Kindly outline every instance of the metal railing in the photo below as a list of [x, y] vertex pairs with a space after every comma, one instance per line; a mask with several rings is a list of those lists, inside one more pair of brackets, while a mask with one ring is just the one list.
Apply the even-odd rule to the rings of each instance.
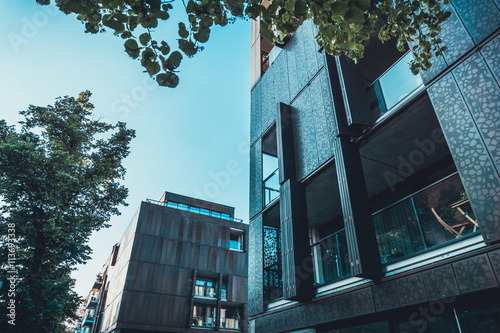
[[163, 206], [180, 210], [194, 213], [206, 216], [216, 217], [221, 219], [236, 222], [243, 223], [242, 219], [232, 217], [228, 214], [220, 212], [192, 206], [185, 204], [169, 201], [161, 201], [150, 199], [146, 199], [146, 202]]
[[456, 173], [418, 191], [407, 197], [380, 210], [373, 214], [373, 220], [382, 263], [389, 262], [461, 237], [479, 231], [479, 227], [458, 174]]
[[263, 182], [264, 202], [264, 206], [266, 206], [273, 201], [280, 195], [279, 178], [279, 172], [277, 168], [276, 170], [267, 177]]

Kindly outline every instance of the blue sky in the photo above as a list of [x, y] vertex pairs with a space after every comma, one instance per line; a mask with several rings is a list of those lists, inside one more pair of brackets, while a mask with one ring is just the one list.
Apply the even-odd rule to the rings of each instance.
[[[114, 244], [118, 242], [142, 200], [147, 198], [158, 199], [165, 190], [234, 206], [238, 217], [248, 221], [248, 186], [250, 83], [250, 22], [242, 21], [224, 28], [214, 29], [204, 51], [192, 58], [184, 61], [180, 69], [180, 85], [174, 89], [159, 87], [142, 70], [140, 63], [128, 57], [123, 49], [123, 40], [109, 32], [96, 35], [85, 34], [83, 25], [73, 16], [67, 16], [52, 7], [41, 7], [33, 0], [3, 1], [0, 5], [0, 117], [13, 124], [20, 120], [18, 111], [27, 109], [30, 104], [44, 106], [53, 103], [56, 97], [67, 95], [76, 96], [80, 91], [89, 90], [93, 93], [92, 102], [95, 106], [95, 116], [111, 123], [122, 121], [137, 131], [137, 138], [133, 141], [130, 155], [124, 163], [128, 174], [123, 182], [129, 189], [129, 206], [121, 208], [122, 215], [111, 220], [112, 227], [95, 233], [89, 242], [94, 251], [92, 260], [73, 274], [77, 280], [76, 291], [83, 296], [87, 294], [96, 274], [100, 272]], [[177, 30], [175, 16], [169, 26], [154, 31], [158, 39], [175, 36]]]

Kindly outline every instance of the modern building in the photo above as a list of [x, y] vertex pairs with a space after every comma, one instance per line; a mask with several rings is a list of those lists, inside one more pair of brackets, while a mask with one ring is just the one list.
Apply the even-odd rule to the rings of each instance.
[[305, 21], [283, 47], [274, 46], [259, 36], [259, 22], [252, 22], [252, 61], [249, 256], [249, 332], [265, 333], [282, 332], [375, 332], [380, 333], [427, 332], [433, 333], [500, 332], [500, 2], [496, 0], [452, 1], [444, 7], [453, 14], [442, 26], [441, 37], [449, 51], [433, 61], [432, 69], [414, 77], [407, 66], [413, 54], [398, 52], [394, 41], [384, 43], [372, 38], [365, 46], [365, 57], [357, 64], [345, 57], [326, 56], [315, 42], [316, 31], [311, 21]]
[[[172, 193], [166, 191], [160, 200], [143, 202], [120, 242], [114, 246], [112, 252], [104, 266], [97, 297], [88, 299], [95, 310], [91, 327], [88, 333], [112, 333], [197, 332], [201, 329], [211, 331], [247, 331], [246, 307], [247, 299], [247, 260], [246, 243], [248, 224], [234, 217], [234, 208]], [[85, 329], [85, 320], [80, 327]]]

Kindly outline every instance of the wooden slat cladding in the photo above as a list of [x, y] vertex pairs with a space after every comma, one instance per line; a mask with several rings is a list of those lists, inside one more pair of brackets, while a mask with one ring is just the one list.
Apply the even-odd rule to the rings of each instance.
[[290, 179], [281, 185], [280, 200], [280, 218], [282, 245], [282, 260], [283, 294], [285, 299], [310, 299], [313, 295], [313, 274], [307, 268], [311, 260], [311, 256], [309, 243], [305, 194], [303, 185]]

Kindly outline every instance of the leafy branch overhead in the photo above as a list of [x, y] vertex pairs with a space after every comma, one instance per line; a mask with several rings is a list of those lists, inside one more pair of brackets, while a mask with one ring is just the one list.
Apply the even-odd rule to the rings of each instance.
[[[109, 29], [125, 40], [124, 44], [126, 53], [133, 58], [139, 60], [147, 73], [156, 79], [160, 86], [176, 87], [179, 83], [178, 68], [184, 56], [191, 57], [203, 49], [202, 44], [209, 40], [211, 29], [214, 25], [225, 26], [239, 18], [261, 20], [261, 35], [272, 42], [282, 45], [288, 36], [292, 35], [302, 21], [312, 18], [318, 32], [316, 37], [319, 44], [328, 53], [335, 56], [345, 54], [356, 61], [363, 58], [365, 41], [376, 36], [383, 42], [396, 37], [399, 51], [403, 51], [409, 42], [416, 59], [409, 64], [414, 74], [431, 68], [431, 58], [441, 54], [446, 50], [439, 37], [441, 25], [451, 14], [443, 9], [442, 4], [448, 4], [449, 0], [266, 0], [187, 0], [177, 1], [175, 5], [185, 11], [185, 22], [178, 22], [177, 44], [174, 48], [165, 41], [153, 38], [152, 32], [161, 22], [169, 19], [170, 11], [174, 9], [174, 0], [55, 0], [56, 5], [66, 14], [77, 13], [77, 19], [84, 23], [87, 33], [97, 33]], [[44, 6], [49, 4], [51, 0], [35, 0]]]

